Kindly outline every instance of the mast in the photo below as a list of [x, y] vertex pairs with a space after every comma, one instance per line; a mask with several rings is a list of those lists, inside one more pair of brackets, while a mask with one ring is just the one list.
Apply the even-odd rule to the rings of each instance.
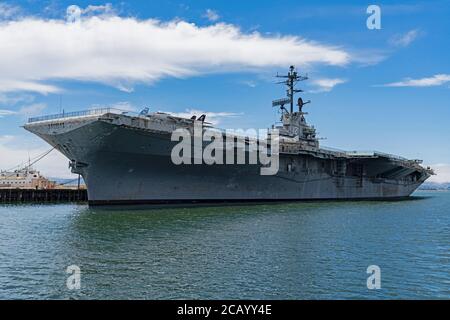
[[[301, 81], [307, 80], [309, 78], [306, 76], [300, 76], [293, 65], [289, 67], [289, 71], [287, 75], [281, 75], [277, 74], [276, 77], [281, 78], [287, 79], [277, 83], [280, 84], [285, 84], [287, 87], [287, 98], [283, 99], [274, 100], [272, 104], [274, 106], [280, 106], [284, 110], [290, 114], [293, 114], [294, 110], [294, 97], [296, 93], [303, 92], [303, 90], [295, 88], [296, 84]], [[289, 103], [290, 109], [288, 112], [284, 107], [284, 105]], [[300, 104], [299, 107], [303, 107]]]

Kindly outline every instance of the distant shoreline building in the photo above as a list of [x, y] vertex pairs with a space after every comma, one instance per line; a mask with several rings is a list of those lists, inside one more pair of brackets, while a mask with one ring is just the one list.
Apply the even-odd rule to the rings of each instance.
[[25, 168], [9, 172], [7, 171], [0, 171], [0, 189], [31, 189], [38, 190], [49, 189], [53, 189], [57, 188], [56, 182], [49, 180], [41, 175], [40, 172], [35, 170], [30, 167]]

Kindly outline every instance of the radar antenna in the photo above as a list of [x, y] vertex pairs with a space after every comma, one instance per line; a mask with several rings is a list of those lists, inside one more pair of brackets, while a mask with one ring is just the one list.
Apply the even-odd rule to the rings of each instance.
[[[290, 104], [290, 114], [294, 113], [294, 94], [304, 91], [300, 89], [295, 89], [296, 84], [301, 81], [307, 80], [308, 78], [307, 76], [303, 76], [299, 75], [295, 67], [291, 65], [289, 71], [287, 75], [281, 75], [277, 74], [276, 77], [278, 78], [282, 78], [287, 79], [277, 83], [279, 84], [285, 84], [287, 87], [287, 98], [275, 100], [272, 102], [273, 107], [277, 106], [281, 106], [281, 110], [286, 110], [284, 107], [285, 104]], [[303, 102], [300, 97], [298, 107], [299, 105], [300, 112], [302, 112], [302, 107], [311, 101]]]

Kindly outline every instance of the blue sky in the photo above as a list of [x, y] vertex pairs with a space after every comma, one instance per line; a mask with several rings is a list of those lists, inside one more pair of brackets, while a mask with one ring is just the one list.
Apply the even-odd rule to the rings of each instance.
[[[108, 1], [0, 1], [0, 167], [4, 169], [30, 153], [34, 154], [46, 149], [46, 145], [20, 127], [29, 115], [59, 113], [61, 103], [65, 111], [81, 110], [99, 106], [115, 105], [138, 110], [146, 106], [155, 111], [185, 112], [189, 110], [208, 111], [225, 128], [266, 128], [278, 120], [279, 115], [271, 106], [271, 100], [284, 96], [284, 88], [274, 84], [273, 74], [286, 72], [289, 64], [295, 64], [311, 78], [304, 84], [304, 99], [312, 99], [308, 120], [319, 130], [323, 145], [350, 150], [378, 150], [424, 160], [426, 164], [438, 166], [444, 178], [450, 180], [450, 149], [447, 144], [450, 139], [450, 62], [448, 58], [450, 50], [450, 1], [391, 2], [332, 1]], [[81, 11], [81, 24], [88, 24], [89, 19], [109, 20], [108, 24], [98, 23], [90, 27], [91, 33], [103, 27], [117, 52], [107, 52], [107, 48], [87, 48], [82, 57], [71, 55], [68, 46], [96, 46], [84, 38], [84, 33], [63, 32], [65, 27], [54, 24], [66, 22], [66, 9], [75, 4]], [[145, 42], [145, 24], [155, 18], [155, 33], [169, 29], [174, 45], [164, 47], [165, 38], [149, 35], [154, 42], [137, 48], [153, 53], [161, 49], [164, 54], [152, 56], [148, 62], [142, 53], [130, 56], [130, 46], [119, 45], [125, 41]], [[375, 3], [381, 7], [381, 30], [368, 30], [366, 7]], [[67, 163], [60, 157], [55, 156], [51, 163], [43, 164], [41, 169], [51, 176], [67, 174]], [[193, 23], [194, 27], [170, 28], [171, 23]], [[305, 42], [312, 48], [308, 57], [303, 56], [302, 46]], [[237, 33], [238, 40], [228, 43], [229, 38]], [[224, 56], [214, 54], [223, 46]], [[62, 164], [52, 172], [55, 161]], [[193, 45], [200, 51], [189, 51]], [[244, 45], [248, 50], [239, 52]], [[143, 30], [134, 32], [135, 27]]]

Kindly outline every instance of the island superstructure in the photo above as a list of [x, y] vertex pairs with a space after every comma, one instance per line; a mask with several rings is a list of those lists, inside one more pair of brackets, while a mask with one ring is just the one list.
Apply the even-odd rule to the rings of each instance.
[[333, 150], [321, 147], [315, 128], [307, 123], [303, 109], [306, 103], [299, 97], [295, 111], [294, 98], [295, 94], [302, 91], [294, 88], [298, 81], [305, 80], [292, 66], [281, 82], [287, 86], [287, 98], [275, 100], [272, 105], [280, 108], [282, 125], [272, 127], [279, 130], [279, 170], [276, 175], [260, 175], [260, 164], [208, 165], [204, 163], [196, 165], [175, 165], [171, 158], [171, 151], [177, 142], [171, 141], [172, 132], [181, 128], [193, 132], [195, 123], [201, 120], [205, 130], [215, 130], [204, 122], [205, 117], [184, 118], [161, 112], [133, 114], [108, 108], [31, 118], [24, 127], [46, 141], [69, 159], [72, 172], [82, 175], [87, 186], [90, 205], [198, 203], [283, 201], [346, 199], [398, 199], [410, 196], [434, 172], [429, 168], [424, 168], [419, 160], [409, 160], [401, 157], [379, 152], [350, 152]]

